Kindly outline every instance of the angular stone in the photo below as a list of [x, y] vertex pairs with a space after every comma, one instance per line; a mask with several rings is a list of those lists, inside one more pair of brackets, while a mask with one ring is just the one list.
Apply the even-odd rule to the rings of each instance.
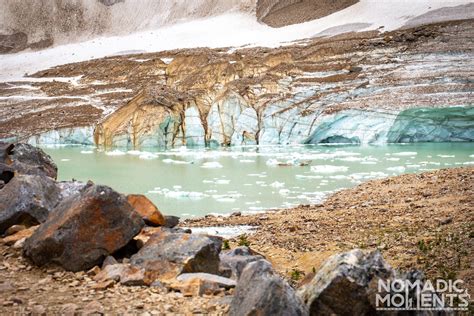
[[118, 263], [116, 259], [112, 256], [107, 256], [104, 260], [102, 264], [102, 268], [103, 270], [106, 266], [116, 264]]
[[126, 245], [140, 231], [144, 224], [139, 214], [134, 211], [124, 196], [118, 193], [109, 187], [98, 185], [90, 185], [79, 195], [74, 195], [62, 201], [51, 213], [47, 221], [40, 226], [31, 237], [26, 240], [24, 254], [40, 266], [50, 262], [58, 263], [67, 270], [76, 271], [87, 269], [101, 264], [104, 258]]
[[307, 308], [287, 282], [280, 278], [272, 269], [271, 264], [267, 261], [262, 259], [248, 264], [244, 270], [239, 280], [230, 306], [229, 315], [308, 315]]
[[176, 216], [168, 215], [166, 215], [165, 218], [165, 224], [164, 226], [169, 228], [173, 228], [179, 224], [179, 222], [180, 218]]
[[394, 273], [392, 269], [383, 259], [379, 251], [375, 251], [367, 254], [357, 248], [348, 252], [337, 254], [329, 258], [311, 281], [298, 289], [297, 293], [308, 307], [311, 315], [326, 315], [330, 314], [347, 315], [363, 315], [376, 314], [375, 303], [371, 302], [374, 296], [375, 289], [371, 287], [380, 278], [384, 280], [393, 277]]
[[132, 286], [139, 285], [144, 285], [144, 271], [142, 268], [138, 267], [128, 264], [114, 264], [106, 266], [99, 274], [97, 274], [94, 278], [97, 282], [102, 283], [107, 281], [111, 281], [119, 282], [124, 285], [128, 285]]
[[158, 209], [146, 196], [137, 194], [131, 194], [126, 197], [128, 201], [131, 205], [142, 217], [147, 225], [154, 226], [165, 226], [165, 218]]
[[59, 314], [65, 316], [74, 316], [79, 308], [76, 304], [71, 303], [67, 303], [67, 304], [62, 305], [59, 311]]
[[132, 264], [140, 266], [145, 269], [145, 280], [148, 285], [157, 280], [162, 281], [171, 280], [183, 273], [204, 272], [214, 274], [218, 274], [219, 264], [219, 253], [221, 249], [222, 240], [216, 237], [194, 234], [178, 233], [166, 228], [160, 228], [162, 229], [150, 237], [150, 238], [137, 254], [131, 257]]
[[171, 289], [180, 291], [185, 297], [199, 296], [206, 295], [215, 295], [222, 291], [221, 287], [216, 283], [208, 280], [197, 278], [193, 278], [180, 282], [176, 282], [170, 285]]
[[32, 226], [32, 227], [22, 230], [12, 235], [6, 237], [1, 240], [0, 242], [8, 246], [14, 245], [14, 244], [20, 240], [30, 237], [33, 233], [38, 227], [39, 226]]
[[23, 224], [30, 226], [44, 222], [47, 218], [50, 211], [57, 205], [60, 200], [60, 190], [56, 185], [54, 180], [48, 177], [35, 175], [17, 175], [6, 185], [0, 191], [0, 234], [2, 234], [10, 227], [17, 224]]
[[236, 286], [236, 281], [231, 279], [222, 277], [217, 275], [206, 273], [184, 273], [175, 278], [179, 281], [184, 282], [194, 279], [199, 279], [208, 282], [217, 284], [220, 287], [228, 289]]
[[0, 147], [1, 154], [0, 155], [0, 162], [10, 166], [12, 168], [19, 174], [38, 175], [43, 175], [55, 179], [57, 178], [57, 167], [51, 157], [42, 150], [28, 144], [20, 143], [15, 144], [1, 144]]
[[229, 273], [227, 271], [231, 270], [229, 276], [231, 279], [238, 280], [240, 276], [246, 265], [250, 263], [264, 258], [264, 257], [251, 250], [251, 249], [245, 246], [241, 246], [228, 251], [220, 253], [220, 269], [221, 273]]

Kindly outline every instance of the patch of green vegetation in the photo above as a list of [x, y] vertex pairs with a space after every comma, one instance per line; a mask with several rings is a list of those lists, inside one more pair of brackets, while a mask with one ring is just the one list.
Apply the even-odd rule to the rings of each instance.
[[419, 240], [417, 245], [418, 245], [419, 250], [422, 252], [426, 254], [430, 249], [429, 245], [423, 240]]
[[238, 237], [239, 238], [238, 241], [238, 245], [241, 246], [245, 246], [249, 247], [250, 246], [250, 242], [247, 238], [247, 235], [243, 234]]
[[222, 250], [229, 250], [230, 248], [229, 242], [228, 240], [224, 240], [222, 246]]
[[293, 268], [290, 274], [290, 278], [294, 281], [296, 281], [300, 280], [302, 276], [303, 276], [302, 271], [299, 270], [295, 268]]

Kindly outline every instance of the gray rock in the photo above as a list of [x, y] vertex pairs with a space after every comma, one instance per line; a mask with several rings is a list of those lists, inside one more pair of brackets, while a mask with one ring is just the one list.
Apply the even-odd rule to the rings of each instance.
[[55, 179], [57, 178], [57, 167], [51, 157], [42, 150], [28, 144], [19, 143], [15, 144], [4, 144], [0, 145], [0, 151], [4, 151], [0, 156], [4, 157], [0, 162], [8, 165], [20, 174], [37, 175], [43, 175]]
[[60, 202], [47, 219], [26, 241], [24, 247], [24, 254], [40, 266], [50, 262], [58, 263], [67, 270], [76, 271], [88, 269], [96, 265], [100, 265], [105, 257], [124, 247], [131, 239], [139, 233], [144, 224], [140, 215], [134, 211], [123, 195], [106, 186], [96, 185], [90, 185], [79, 195], [74, 195]]
[[236, 286], [236, 281], [231, 279], [207, 273], [184, 273], [175, 278], [179, 281], [185, 282], [194, 279], [198, 279], [209, 282], [218, 284], [219, 287], [227, 288], [232, 288]]
[[267, 261], [262, 259], [248, 264], [244, 270], [238, 282], [230, 307], [229, 313], [231, 316], [244, 315], [308, 315], [307, 308], [287, 282], [280, 278], [272, 269], [271, 264]]
[[360, 315], [375, 314], [375, 293], [377, 289], [376, 286], [379, 278], [384, 280], [394, 276], [394, 272], [390, 266], [384, 261], [379, 251], [366, 254], [357, 248], [348, 252], [337, 254], [329, 258], [311, 281], [300, 288], [297, 292], [308, 308], [311, 315], [326, 315], [330, 314], [347, 315]]
[[110, 265], [113, 265], [118, 263], [116, 259], [112, 256], [107, 256], [104, 260], [102, 264], [102, 268], [103, 270], [106, 266]]
[[242, 246], [243, 247], [238, 247], [226, 252], [220, 253], [220, 275], [224, 276], [229, 277], [235, 280], [238, 280], [242, 272], [246, 266], [250, 263], [264, 258], [264, 257], [254, 252], [248, 247]]
[[138, 253], [131, 257], [131, 263], [145, 268], [146, 281], [149, 285], [156, 280], [163, 281], [175, 279], [180, 274], [185, 273], [204, 272], [214, 274], [218, 274], [219, 264], [219, 254], [221, 249], [222, 241], [220, 238], [196, 234], [177, 233], [165, 228], [161, 228], [157, 233], [153, 234], [140, 250]]
[[165, 224], [164, 226], [168, 228], [173, 228], [179, 224], [179, 222], [180, 218], [176, 216], [166, 215], [165, 218]]
[[54, 180], [48, 177], [36, 175], [18, 175], [13, 178], [4, 188], [0, 190], [0, 234], [3, 234], [7, 229], [13, 225], [22, 224], [29, 226], [46, 221], [49, 213], [60, 201], [60, 191]]
[[88, 183], [85, 182], [72, 180], [73, 181], [62, 181], [57, 183], [57, 184], [61, 191], [61, 199], [64, 199], [76, 194], [78, 194], [87, 186], [92, 184], [92, 182]]

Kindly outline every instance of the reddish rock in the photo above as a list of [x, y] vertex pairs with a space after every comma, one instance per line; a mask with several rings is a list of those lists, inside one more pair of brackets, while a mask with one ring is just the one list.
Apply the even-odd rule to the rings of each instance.
[[109, 187], [97, 185], [90, 185], [83, 189], [81, 195], [74, 195], [62, 201], [51, 213], [46, 222], [41, 225], [30, 238], [25, 241], [24, 254], [37, 264], [42, 265], [51, 262], [59, 264], [67, 270], [76, 271], [88, 269], [96, 265], [100, 265], [104, 258], [126, 245], [140, 231], [144, 224], [139, 214], [134, 211], [124, 196], [118, 193]]
[[184, 273], [203, 272], [217, 274], [219, 270], [219, 254], [221, 249], [222, 241], [220, 238], [197, 234], [179, 233], [167, 228], [162, 228], [150, 238], [140, 250], [140, 251], [131, 258], [131, 263], [145, 269], [145, 283], [150, 284], [157, 280], [162, 281], [168, 281], [174, 279], [180, 274]]
[[131, 194], [127, 196], [127, 199], [130, 204], [142, 217], [147, 225], [154, 226], [165, 226], [165, 218], [158, 209], [146, 196], [138, 194]]

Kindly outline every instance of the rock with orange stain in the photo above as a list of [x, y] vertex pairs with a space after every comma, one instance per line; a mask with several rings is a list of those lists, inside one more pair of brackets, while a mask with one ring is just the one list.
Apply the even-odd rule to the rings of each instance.
[[0, 243], [2, 243], [8, 246], [10, 246], [14, 245], [17, 241], [30, 237], [37, 228], [39, 226], [31, 226], [33, 227], [26, 228], [15, 233], [2, 239], [0, 239]]
[[135, 210], [137, 212], [141, 215], [147, 225], [154, 226], [165, 226], [165, 218], [158, 209], [146, 196], [138, 194], [131, 194], [127, 196], [127, 199], [130, 204]]
[[80, 193], [65, 199], [53, 210], [48, 218], [24, 244], [24, 254], [39, 266], [51, 262], [59, 264], [67, 270], [76, 271], [88, 269], [96, 265], [100, 265], [104, 258], [123, 247], [139, 233], [144, 224], [142, 218], [131, 206], [123, 195], [106, 186], [89, 184]]
[[221, 250], [222, 240], [218, 237], [196, 234], [191, 234], [173, 231], [172, 229], [162, 228], [148, 240], [138, 253], [131, 257], [131, 263], [145, 269], [145, 283], [150, 284], [157, 280], [164, 282], [173, 280], [179, 275], [183, 273], [204, 272], [214, 274], [219, 273], [219, 254]]

